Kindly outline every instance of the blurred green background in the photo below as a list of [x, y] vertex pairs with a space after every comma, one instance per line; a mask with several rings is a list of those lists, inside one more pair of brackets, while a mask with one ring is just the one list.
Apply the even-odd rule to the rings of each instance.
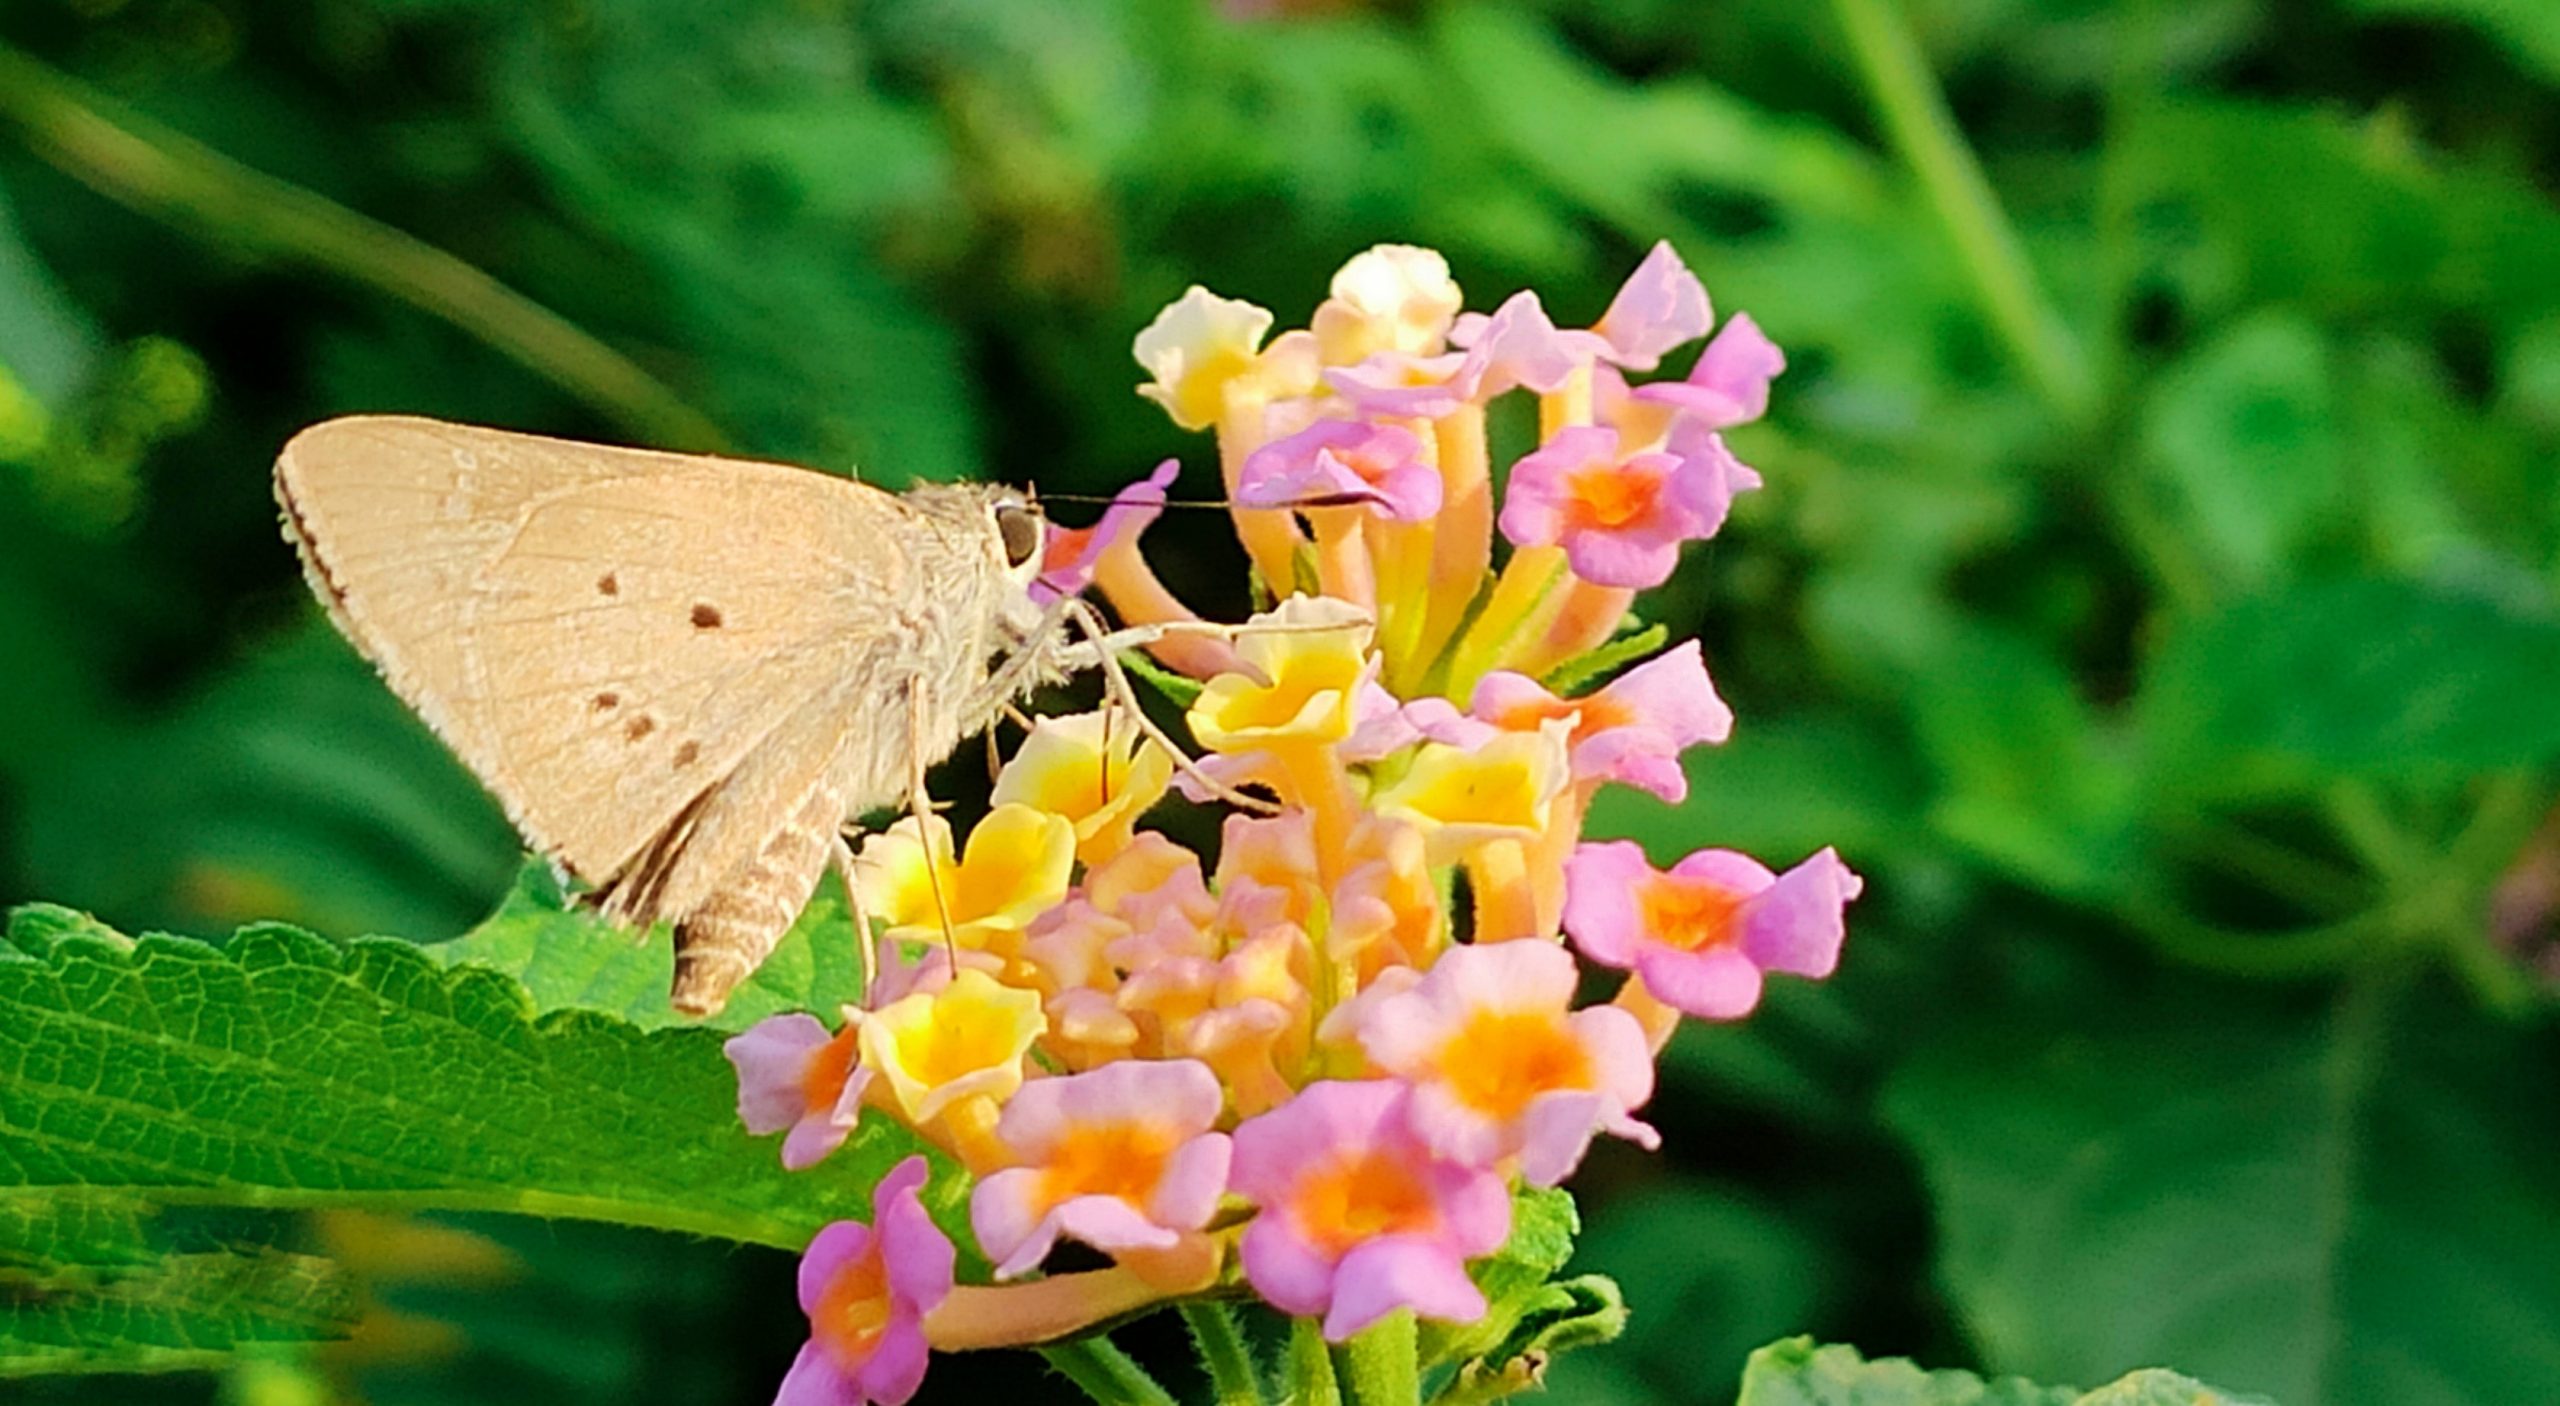
[[[1781, 986], [1749, 1023], [1686, 1033], [1666, 1058], [1661, 1157], [1601, 1153], [1583, 1172], [1584, 1267], [1620, 1276], [1636, 1314], [1628, 1340], [1559, 1365], [1555, 1400], [1634, 1405], [1725, 1401], [1749, 1347], [1799, 1330], [1929, 1362], [2091, 1384], [2152, 1362], [2298, 1405], [2539, 1402], [2560, 1393], [2560, 821], [2560, 207], [2560, 6], [2545, 0], [1624, 0], [1211, 8], [1165, 0], [1063, 6], [1023, 0], [8, 0], [0, 38], [0, 900], [58, 899], [126, 927], [217, 933], [252, 917], [434, 940], [468, 928], [505, 889], [518, 853], [491, 806], [310, 610], [265, 486], [275, 447], [333, 413], [398, 410], [594, 438], [751, 452], [897, 479], [972, 476], [1102, 492], [1179, 453], [1203, 496], [1212, 452], [1132, 394], [1131, 335], [1193, 280], [1302, 321], [1342, 258], [1381, 239], [1442, 248], [1477, 308], [1534, 286], [1564, 322], [1588, 320], [1653, 239], [1673, 239], [1726, 311], [1748, 309], [1791, 354], [1770, 421], [1737, 437], [1769, 482], [1646, 608], [1701, 637], [1742, 725], [1676, 812], [1637, 796], [1598, 818], [1669, 856], [1713, 842], [1784, 863], [1831, 842], [1871, 879], [1837, 980]], [[211, 1378], [8, 1386], [34, 1400], [761, 1401], [799, 1337], [787, 1258], [583, 1225], [336, 1223], [383, 1308], [355, 1345]], [[1236, 556], [1203, 533], [1158, 534], [1176, 584], [1232, 604]], [[922, 1399], [1045, 1389], [1028, 1364], [950, 1363]]]

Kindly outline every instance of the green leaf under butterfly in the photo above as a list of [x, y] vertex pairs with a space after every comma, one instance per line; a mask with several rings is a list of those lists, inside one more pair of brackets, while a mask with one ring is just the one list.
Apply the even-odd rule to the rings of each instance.
[[700, 1023], [675, 1013], [667, 1000], [673, 965], [672, 943], [664, 927], [644, 934], [619, 926], [572, 902], [545, 861], [529, 858], [499, 908], [467, 934], [423, 949], [441, 962], [500, 970], [520, 982], [538, 1011], [585, 1010], [609, 1013], [644, 1029], [702, 1025], [725, 1031], [740, 1031], [769, 1015], [789, 1011], [831, 1012], [860, 996], [862, 974], [853, 929], [836, 882], [828, 878], [764, 964], [734, 992], [724, 1011]]
[[734, 1078], [710, 1029], [647, 1029], [591, 1011], [537, 1015], [525, 988], [512, 977], [476, 966], [444, 967], [410, 943], [368, 938], [342, 948], [288, 927], [249, 927], [221, 946], [178, 937], [105, 937], [53, 909], [20, 913], [0, 958], [0, 1196], [40, 1189], [117, 1188], [167, 1204], [475, 1209], [601, 1220], [793, 1248], [833, 1218], [868, 1215], [868, 1187], [915, 1143], [882, 1121], [870, 1124], [818, 1174], [784, 1174], [770, 1145], [743, 1136], [734, 1117]]

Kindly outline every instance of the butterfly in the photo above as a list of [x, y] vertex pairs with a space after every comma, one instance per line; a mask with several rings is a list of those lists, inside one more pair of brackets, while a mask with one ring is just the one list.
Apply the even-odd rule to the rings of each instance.
[[[1039, 506], [1022, 490], [990, 485], [922, 485], [900, 494], [816, 471], [769, 463], [595, 445], [410, 417], [355, 416], [311, 426], [283, 447], [274, 476], [286, 532], [332, 621], [494, 794], [529, 843], [584, 883], [603, 914], [631, 926], [674, 925], [673, 1006], [687, 1014], [713, 1014], [775, 948], [832, 860], [850, 863], [842, 832], [852, 818], [905, 797], [921, 802], [924, 772], [1070, 658], [1058, 623], [1082, 603], [1043, 604], [1033, 596], [1047, 530]], [[1098, 639], [1087, 651], [1109, 667], [1111, 647]]]

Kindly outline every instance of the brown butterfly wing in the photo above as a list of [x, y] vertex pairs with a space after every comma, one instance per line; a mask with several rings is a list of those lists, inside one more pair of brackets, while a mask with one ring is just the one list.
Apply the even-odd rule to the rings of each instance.
[[[896, 686], [870, 677], [909, 590], [904, 503], [872, 488], [789, 467], [585, 445], [415, 419], [368, 417], [327, 422], [296, 437], [278, 461], [278, 491], [315, 587], [344, 631], [501, 800], [531, 842], [605, 890], [610, 911], [635, 921], [688, 916], [734, 875], [766, 860], [774, 836], [813, 813], [852, 728], [883, 712]], [[800, 901], [817, 872], [794, 856], [785, 868], [805, 875]], [[835, 804], [874, 805], [889, 797], [836, 797]]]

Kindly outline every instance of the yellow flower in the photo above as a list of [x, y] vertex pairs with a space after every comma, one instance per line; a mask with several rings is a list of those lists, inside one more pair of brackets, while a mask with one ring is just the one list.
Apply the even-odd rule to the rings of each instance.
[[1571, 777], [1566, 740], [1571, 721], [1558, 719], [1533, 732], [1503, 732], [1474, 749], [1429, 742], [1418, 749], [1407, 772], [1371, 800], [1377, 814], [1406, 820], [1422, 829], [1432, 864], [1452, 863], [1482, 845], [1501, 840], [1533, 840], [1552, 819], [1553, 803]]
[[970, 834], [964, 857], [955, 863], [949, 824], [936, 815], [920, 824], [911, 816], [866, 842], [855, 864], [857, 886], [869, 915], [886, 921], [890, 938], [901, 941], [945, 941], [962, 948], [990, 950], [1010, 959], [1024, 928], [1066, 895], [1076, 848], [1076, 827], [1067, 819], [1023, 804], [998, 805]]
[[887, 1084], [890, 1097], [910, 1124], [922, 1129], [964, 1099], [986, 1098], [1000, 1103], [1021, 1086], [1024, 1056], [1047, 1027], [1038, 993], [1003, 985], [976, 969], [964, 969], [940, 992], [911, 994], [863, 1018], [858, 1036], [862, 1067], [874, 1071]]
[[1130, 845], [1136, 820], [1165, 794], [1172, 776], [1172, 759], [1161, 745], [1143, 737], [1130, 719], [1097, 712], [1041, 719], [1000, 774], [991, 797], [995, 805], [1021, 804], [1064, 818], [1074, 827], [1077, 858], [1089, 866], [1105, 862]]
[[1251, 303], [1220, 297], [1195, 284], [1179, 300], [1167, 306], [1135, 340], [1132, 353], [1153, 379], [1140, 388], [1140, 394], [1163, 405], [1178, 427], [1195, 430], [1212, 425], [1220, 415], [1228, 382], [1253, 369], [1262, 339], [1273, 323], [1273, 314]]
[[1368, 654], [1373, 627], [1366, 613], [1348, 602], [1325, 597], [1296, 596], [1255, 617], [1239, 635], [1238, 654], [1253, 674], [1229, 672], [1210, 681], [1188, 711], [1189, 725], [1203, 746], [1219, 752], [1247, 751], [1283, 742], [1335, 743], [1348, 736], [1354, 725], [1358, 696], [1372, 669]]

